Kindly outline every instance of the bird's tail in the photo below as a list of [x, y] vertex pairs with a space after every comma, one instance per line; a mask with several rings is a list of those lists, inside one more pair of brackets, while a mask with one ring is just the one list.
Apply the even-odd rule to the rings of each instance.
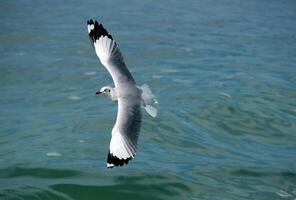
[[155, 95], [152, 92], [147, 84], [145, 84], [140, 87], [141, 91], [142, 89], [142, 94], [141, 96], [142, 100], [142, 104], [144, 108], [149, 115], [153, 117], [156, 117], [158, 112], [156, 107], [154, 106], [159, 103], [158, 102], [156, 99]]

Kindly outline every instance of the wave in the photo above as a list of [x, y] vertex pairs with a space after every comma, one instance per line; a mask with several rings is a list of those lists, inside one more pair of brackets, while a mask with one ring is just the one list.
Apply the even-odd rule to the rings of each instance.
[[0, 182], [6, 181], [8, 183], [4, 186], [0, 186], [0, 197], [4, 199], [46, 199], [101, 199], [166, 199], [172, 197], [184, 197], [192, 192], [190, 185], [191, 184], [179, 177], [169, 173], [137, 172], [128, 171], [127, 173], [126, 168], [121, 171], [107, 170], [103, 173], [96, 172], [92, 173], [73, 170], [63, 169], [34, 168], [14, 167], [0, 169]]

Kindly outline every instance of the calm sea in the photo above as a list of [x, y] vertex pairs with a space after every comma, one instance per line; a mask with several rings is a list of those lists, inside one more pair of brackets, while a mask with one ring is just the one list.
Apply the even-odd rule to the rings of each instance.
[[[96, 1], [26, 1], [0, 1], [0, 199], [8, 200], [17, 199], [83, 199], [117, 199], [140, 200], [149, 199], [258, 200], [296, 200], [296, 2], [291, 0], [247, 1], [240, 0], [154, 1]], [[117, 41], [131, 72], [139, 85], [148, 83], [159, 100], [159, 115], [155, 120], [144, 113], [137, 157], [123, 168], [106, 169], [106, 160], [112, 128], [116, 118], [117, 104], [95, 94], [96, 90], [103, 86], [112, 84], [112, 80], [107, 72], [100, 64], [88, 39], [86, 21], [91, 17], [101, 21]]]

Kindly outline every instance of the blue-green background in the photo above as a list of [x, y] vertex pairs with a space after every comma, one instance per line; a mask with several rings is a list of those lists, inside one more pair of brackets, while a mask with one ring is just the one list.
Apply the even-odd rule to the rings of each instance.
[[[248, 200], [252, 199], [265, 200], [275, 199], [292, 200], [296, 199], [296, 2], [291, 0], [247, 1], [240, 0], [154, 1], [113, 1], [24, 1], [0, 1], [0, 199], [167, 199]], [[98, 61], [87, 35], [86, 21], [91, 17], [100, 20], [118, 42], [127, 64], [139, 85], [148, 83], [159, 100], [159, 115], [155, 120], [144, 114], [137, 157], [123, 168], [106, 169], [106, 160], [111, 130], [116, 119], [117, 105], [103, 97], [95, 96], [95, 90], [112, 83], [110, 76]]]

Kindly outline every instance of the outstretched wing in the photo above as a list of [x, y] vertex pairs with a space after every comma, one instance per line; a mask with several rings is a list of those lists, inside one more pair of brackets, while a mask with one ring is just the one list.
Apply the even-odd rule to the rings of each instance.
[[137, 104], [131, 97], [126, 97], [118, 99], [118, 110], [117, 119], [114, 127], [112, 131], [112, 136], [110, 144], [110, 149], [108, 154], [107, 163], [107, 167], [122, 166], [125, 164], [135, 156], [137, 149], [137, 143], [140, 131], [141, 123], [141, 109], [140, 100]]
[[112, 37], [103, 26], [96, 21], [94, 22], [91, 18], [87, 23], [88, 27], [88, 31], [89, 37], [101, 62], [107, 69], [111, 75], [116, 88], [120, 83], [135, 83], [135, 82], [131, 74], [127, 68], [124, 62], [123, 57], [115, 41]]
[[116, 90], [119, 96], [118, 101], [118, 108], [117, 119], [112, 131], [112, 138], [110, 143], [110, 147], [107, 160], [107, 167], [122, 166], [125, 164], [135, 156], [137, 148], [137, 143], [140, 130], [141, 120], [141, 91], [136, 87], [134, 79], [124, 63], [122, 55], [116, 43], [104, 27], [96, 21], [90, 20], [87, 22], [88, 26], [88, 31], [90, 39], [101, 62], [107, 69], [111, 75], [115, 85]]

